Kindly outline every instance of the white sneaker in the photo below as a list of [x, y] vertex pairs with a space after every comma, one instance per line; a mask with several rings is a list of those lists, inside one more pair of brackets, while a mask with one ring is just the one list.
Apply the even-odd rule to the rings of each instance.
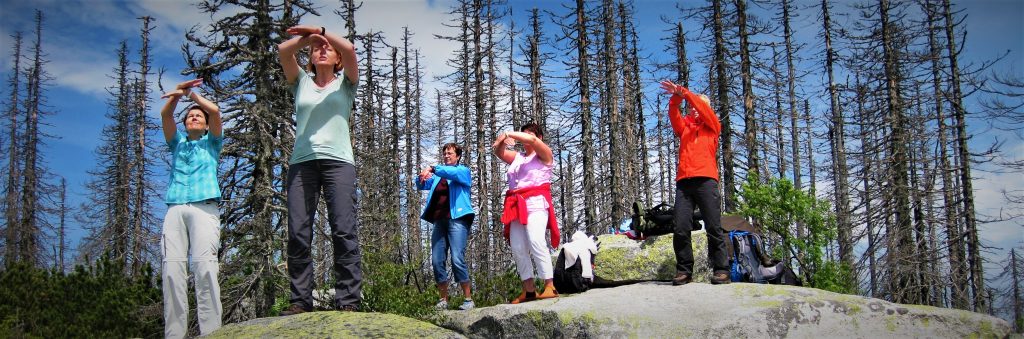
[[435, 309], [440, 311], [441, 310], [447, 310], [448, 308], [448, 304], [447, 300], [443, 300], [442, 298], [435, 306]]
[[459, 309], [464, 310], [470, 310], [474, 308], [475, 307], [475, 303], [470, 299], [465, 299], [461, 305], [460, 305]]

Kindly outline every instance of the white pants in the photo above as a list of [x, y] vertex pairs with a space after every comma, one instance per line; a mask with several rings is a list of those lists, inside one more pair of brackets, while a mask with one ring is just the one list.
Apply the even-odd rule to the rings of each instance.
[[222, 326], [222, 308], [218, 278], [218, 258], [220, 227], [218, 205], [214, 202], [208, 201], [173, 205], [169, 206], [164, 220], [161, 244], [163, 259], [162, 281], [165, 325], [165, 338], [184, 338], [187, 332], [188, 301], [187, 290], [188, 279], [187, 264], [190, 256], [193, 267], [198, 319], [201, 334], [208, 334]]
[[553, 275], [552, 263], [546, 238], [547, 224], [549, 214], [547, 210], [546, 201], [542, 200], [544, 204], [542, 208], [537, 208], [532, 201], [528, 201], [529, 212], [526, 226], [522, 225], [517, 219], [510, 224], [510, 246], [515, 259], [518, 274], [523, 281], [534, 277], [533, 273], [535, 267], [538, 276], [544, 279], [551, 279]]

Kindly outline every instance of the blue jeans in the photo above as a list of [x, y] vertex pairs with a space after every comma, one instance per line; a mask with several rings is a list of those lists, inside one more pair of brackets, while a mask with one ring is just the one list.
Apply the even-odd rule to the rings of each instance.
[[460, 283], [469, 282], [468, 270], [464, 259], [470, 224], [472, 217], [464, 217], [456, 219], [447, 219], [437, 220], [434, 224], [431, 240], [432, 266], [437, 284], [448, 282], [447, 270], [445, 266], [449, 251], [451, 252], [451, 264], [456, 282]]

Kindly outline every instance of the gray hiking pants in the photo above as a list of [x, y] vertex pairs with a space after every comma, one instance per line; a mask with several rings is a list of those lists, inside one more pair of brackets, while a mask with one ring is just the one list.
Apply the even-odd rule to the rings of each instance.
[[216, 200], [208, 200], [199, 202], [169, 205], [163, 224], [161, 247], [163, 257], [162, 280], [165, 326], [165, 338], [184, 338], [188, 329], [187, 318], [189, 310], [187, 292], [188, 278], [187, 265], [190, 256], [193, 267], [198, 319], [201, 334], [205, 335], [221, 327], [222, 323], [222, 308], [218, 276], [219, 268], [218, 257], [220, 229], [219, 211]]

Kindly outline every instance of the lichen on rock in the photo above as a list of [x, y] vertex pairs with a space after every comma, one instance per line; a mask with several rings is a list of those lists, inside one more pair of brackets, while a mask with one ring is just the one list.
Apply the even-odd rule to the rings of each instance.
[[[600, 244], [599, 250], [595, 258], [595, 275], [603, 279], [616, 281], [631, 280], [655, 280], [666, 281], [672, 279], [676, 273], [676, 266], [675, 253], [673, 249], [673, 235], [669, 234], [660, 236], [656, 236], [640, 241], [630, 239], [623, 235], [615, 235], [607, 234], [597, 237]], [[705, 231], [698, 231], [691, 234], [691, 238], [694, 257], [694, 270], [693, 278], [695, 282], [708, 282], [710, 274], [707, 257], [707, 240]]]
[[272, 317], [255, 319], [244, 322], [227, 325], [203, 338], [465, 338], [461, 334], [437, 326], [430, 323], [392, 314], [326, 311], [305, 313], [284, 317]]

